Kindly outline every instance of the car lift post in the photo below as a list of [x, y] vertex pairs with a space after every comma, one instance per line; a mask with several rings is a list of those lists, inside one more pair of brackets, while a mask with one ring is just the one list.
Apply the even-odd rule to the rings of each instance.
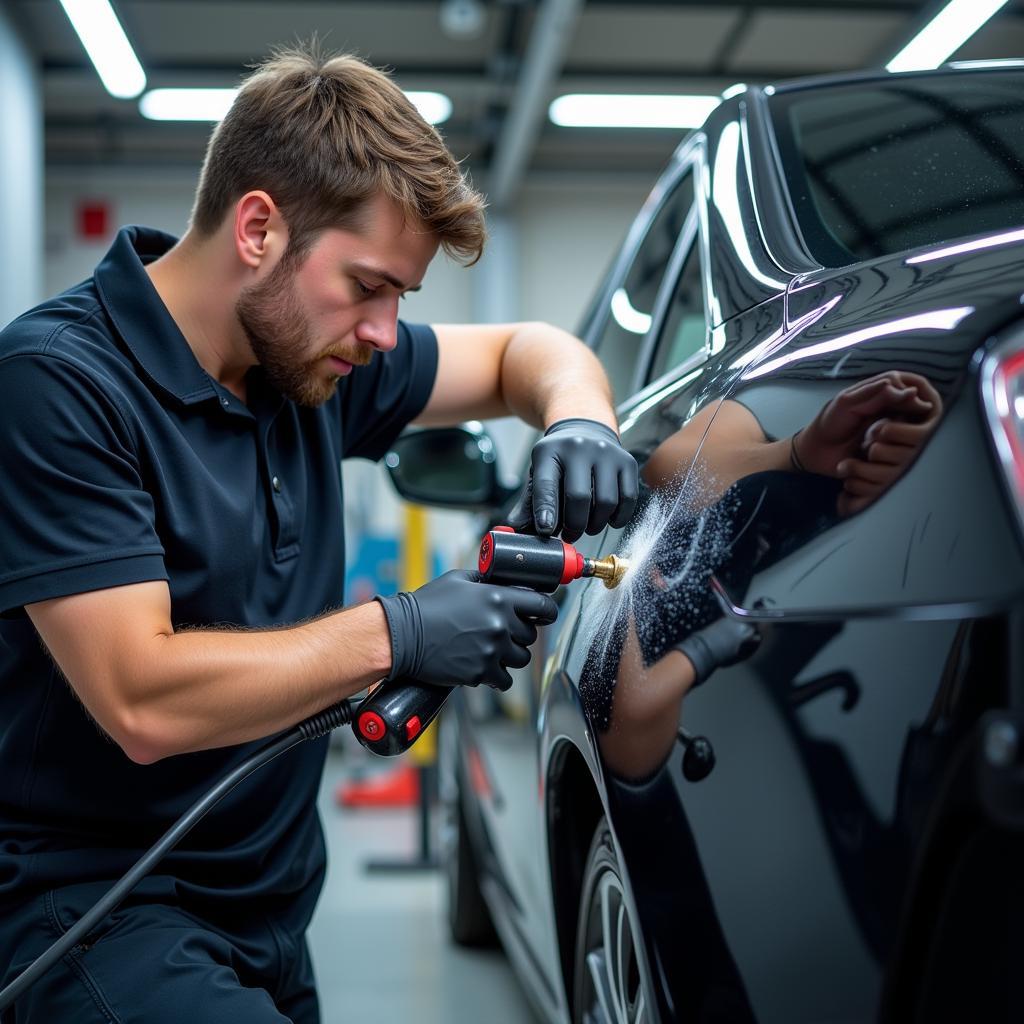
[[[432, 850], [430, 810], [437, 790], [437, 728], [434, 722], [406, 754], [415, 764], [418, 783], [418, 821], [419, 843], [418, 855], [410, 859], [374, 858], [366, 862], [366, 870], [371, 873], [402, 873], [438, 869], [439, 860]], [[430, 576], [430, 549], [427, 512], [422, 506], [405, 505], [405, 528], [401, 551], [400, 586], [402, 590], [413, 590], [427, 582]]]

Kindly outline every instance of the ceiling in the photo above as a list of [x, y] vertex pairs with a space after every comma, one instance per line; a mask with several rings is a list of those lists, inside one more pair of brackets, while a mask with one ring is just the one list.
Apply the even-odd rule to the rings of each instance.
[[[933, 0], [726, 0], [642, 2], [569, 1], [571, 13], [561, 46], [548, 47], [547, 62], [530, 98], [527, 74], [537, 31], [545, 31], [544, 4], [533, 0], [479, 0], [484, 15], [477, 35], [459, 39], [443, 29], [441, 0], [305, 0], [115, 0], [115, 7], [153, 86], [235, 85], [248, 66], [266, 56], [272, 46], [319, 35], [329, 48], [356, 52], [378, 65], [392, 68], [402, 88], [442, 90], [454, 100], [453, 117], [440, 127], [454, 153], [480, 178], [518, 160], [513, 176], [542, 172], [654, 172], [664, 164], [679, 138], [678, 131], [557, 128], [546, 120], [547, 102], [565, 91], [718, 93], [733, 83], [774, 81], [797, 76], [882, 66], [944, 4]], [[200, 161], [210, 125], [145, 121], [133, 101], [117, 100], [106, 94], [57, 0], [3, 0], [38, 56], [43, 75], [48, 165], [193, 166]], [[1013, 0], [955, 55], [957, 59], [1024, 56], [1024, 0]], [[517, 142], [502, 137], [517, 109], [526, 126]]]

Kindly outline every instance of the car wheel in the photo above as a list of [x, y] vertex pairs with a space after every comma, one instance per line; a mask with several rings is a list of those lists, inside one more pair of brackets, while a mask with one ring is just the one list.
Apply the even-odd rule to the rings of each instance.
[[583, 876], [574, 965], [574, 1024], [648, 1024], [652, 1019], [640, 972], [634, 936], [639, 933], [625, 901], [622, 873], [607, 822], [602, 818], [595, 832]]
[[490, 913], [480, 889], [478, 870], [467, 827], [461, 798], [456, 794], [449, 809], [450, 825], [445, 860], [448, 920], [452, 939], [460, 945], [478, 947], [496, 945], [497, 939]]

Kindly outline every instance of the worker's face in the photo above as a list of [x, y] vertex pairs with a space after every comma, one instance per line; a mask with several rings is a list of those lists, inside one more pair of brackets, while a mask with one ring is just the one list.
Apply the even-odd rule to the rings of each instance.
[[238, 318], [270, 383], [287, 398], [306, 406], [319, 406], [334, 394], [339, 378], [370, 362], [375, 351], [387, 352], [395, 347], [399, 301], [404, 292], [418, 288], [439, 244], [436, 237], [404, 221], [399, 207], [381, 196], [367, 203], [360, 230], [324, 229], [299, 264], [284, 256], [262, 282], [244, 289], [236, 306]]

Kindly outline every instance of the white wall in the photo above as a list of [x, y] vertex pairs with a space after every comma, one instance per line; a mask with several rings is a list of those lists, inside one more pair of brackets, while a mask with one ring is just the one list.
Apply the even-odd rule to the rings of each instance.
[[4, 7], [0, 4], [0, 327], [43, 298], [42, 224], [43, 160], [41, 87], [35, 60], [26, 46]]
[[575, 330], [597, 286], [601, 282], [632, 221], [654, 183], [654, 177], [603, 177], [590, 180], [567, 176], [526, 183], [517, 210], [520, 232], [521, 270], [521, 317], [545, 320], [568, 330]]
[[[641, 179], [560, 180], [556, 178], [528, 182], [507, 221], [513, 233], [502, 256], [495, 252], [491, 264], [465, 269], [440, 255], [429, 269], [422, 291], [403, 299], [401, 315], [408, 320], [440, 323], [503, 319], [541, 319], [573, 331], [652, 182]], [[89, 276], [111, 241], [86, 242], [76, 236], [75, 212], [82, 201], [102, 200], [110, 204], [114, 226], [137, 222], [180, 235], [187, 222], [198, 172], [111, 172], [100, 169], [52, 170], [46, 184], [46, 292], [51, 295]], [[381, 467], [355, 461], [345, 465], [347, 527], [351, 545], [362, 532], [391, 535], [402, 531], [402, 509]], [[432, 535], [445, 565], [464, 563], [473, 545], [471, 518], [460, 513], [432, 512]], [[518, 424], [505, 420], [492, 424], [503, 474], [514, 473], [521, 466], [530, 434]]]

